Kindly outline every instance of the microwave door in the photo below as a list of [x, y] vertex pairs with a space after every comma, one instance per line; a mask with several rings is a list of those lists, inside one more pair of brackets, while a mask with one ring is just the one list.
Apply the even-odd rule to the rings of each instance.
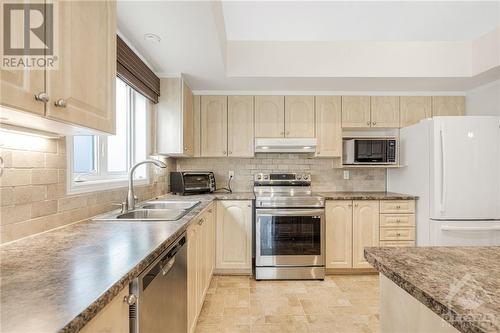
[[355, 149], [356, 151], [355, 156], [356, 154], [356, 162], [360, 163], [364, 163], [385, 162], [385, 140], [357, 140]]

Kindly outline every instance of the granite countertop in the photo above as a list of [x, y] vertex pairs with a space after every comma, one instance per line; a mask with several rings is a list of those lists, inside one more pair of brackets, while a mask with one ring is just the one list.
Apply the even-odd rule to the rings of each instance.
[[14, 332], [76, 332], [88, 322], [144, 269], [150, 264], [177, 238], [184, 232], [192, 220], [214, 200], [251, 200], [255, 198], [251, 191], [243, 193], [221, 193], [205, 195], [179, 196], [168, 194], [158, 199], [198, 200], [202, 201], [180, 220], [164, 222], [115, 222], [83, 221], [9, 243], [0, 246], [0, 288], [1, 292], [0, 329], [1, 333]]
[[409, 248], [365, 248], [365, 257], [377, 270], [460, 331], [470, 333], [500, 332], [500, 247], [419, 247]]
[[414, 200], [419, 198], [413, 195], [405, 194], [390, 192], [316, 192], [316, 194], [325, 198], [325, 200]]

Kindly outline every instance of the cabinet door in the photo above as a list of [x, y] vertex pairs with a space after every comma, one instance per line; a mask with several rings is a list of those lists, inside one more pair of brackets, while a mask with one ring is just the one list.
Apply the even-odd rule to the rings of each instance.
[[45, 111], [45, 103], [36, 100], [35, 95], [45, 92], [44, 75], [44, 70], [12, 70], [2, 69], [0, 72], [0, 105], [7, 107], [37, 114], [44, 115]]
[[314, 100], [314, 96], [285, 96], [285, 137], [294, 138], [315, 138], [315, 119]]
[[326, 249], [326, 268], [352, 268], [352, 201], [327, 201], [325, 209], [326, 219], [326, 235], [325, 239]]
[[193, 333], [196, 323], [196, 319], [198, 312], [197, 280], [198, 276], [197, 259], [198, 248], [197, 231], [197, 224], [191, 224], [187, 231], [187, 297], [188, 331]]
[[370, 96], [342, 96], [342, 127], [347, 128], [357, 128], [370, 127], [371, 122], [370, 117]]
[[197, 304], [198, 313], [199, 312], [203, 304], [205, 288], [207, 281], [206, 282], [207, 270], [207, 262], [206, 258], [207, 254], [206, 252], [207, 244], [207, 227], [205, 215], [201, 215], [196, 222], [195, 220], [197, 231], [196, 229], [197, 237], [197, 256], [196, 260], [197, 276], [196, 282]]
[[433, 96], [432, 101], [432, 116], [461, 116], [465, 114], [465, 96]]
[[[47, 116], [56, 119], [109, 133], [115, 133], [115, 107], [116, 55], [116, 1], [58, 1], [59, 11], [59, 51], [58, 70], [46, 70], [47, 80], [47, 90], [51, 99], [47, 106]], [[54, 102], [59, 100], [64, 101], [66, 105], [62, 107], [55, 106]]]
[[194, 156], [194, 98], [191, 90], [184, 80], [182, 80], [182, 96], [183, 100], [182, 103], [183, 125], [183, 155], [188, 156]]
[[206, 268], [207, 266], [206, 275], [206, 289], [208, 289], [212, 277], [215, 264], [215, 205], [211, 203], [211, 207], [207, 211], [205, 215], [206, 221], [206, 233], [207, 237], [206, 246]]
[[399, 96], [370, 96], [371, 104], [371, 121], [372, 127], [393, 128], [399, 128], [400, 122], [400, 115]]
[[80, 330], [81, 333], [122, 333], [129, 332], [129, 307], [127, 303], [123, 301], [125, 297], [129, 295], [129, 290], [128, 285], [122, 291], [111, 300], [102, 310], [97, 313], [95, 317]]
[[315, 106], [316, 118], [316, 135], [317, 141], [316, 156], [323, 157], [337, 157], [342, 155], [342, 140], [341, 117], [341, 96], [316, 96]]
[[284, 96], [255, 96], [255, 138], [277, 138], [284, 137]]
[[432, 116], [431, 97], [427, 96], [400, 96], [400, 127], [405, 127], [414, 124], [418, 123], [420, 120], [428, 118]]
[[253, 96], [228, 96], [228, 156], [235, 157], [254, 157], [254, 100]]
[[363, 201], [354, 201], [353, 216], [353, 268], [373, 268], [364, 258], [364, 247], [378, 246], [379, 242], [379, 201], [361, 200]]
[[200, 112], [201, 124], [201, 156], [208, 157], [212, 157], [227, 156], [227, 96], [201, 96], [201, 108]]
[[241, 200], [237, 201], [233, 200], [229, 201], [218, 201], [217, 212], [216, 252], [216, 269], [251, 270], [252, 265], [251, 261], [252, 241], [252, 208], [251, 201]]

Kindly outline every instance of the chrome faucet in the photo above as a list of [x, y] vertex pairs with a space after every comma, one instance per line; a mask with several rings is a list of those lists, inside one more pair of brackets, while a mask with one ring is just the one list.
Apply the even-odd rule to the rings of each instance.
[[128, 182], [129, 182], [127, 198], [126, 210], [131, 210], [135, 209], [135, 201], [136, 199], [134, 193], [133, 180], [133, 176], [135, 169], [139, 166], [143, 164], [151, 163], [160, 168], [167, 168], [166, 164], [160, 161], [151, 159], [148, 159], [137, 163], [132, 166], [129, 172], [128, 177]]

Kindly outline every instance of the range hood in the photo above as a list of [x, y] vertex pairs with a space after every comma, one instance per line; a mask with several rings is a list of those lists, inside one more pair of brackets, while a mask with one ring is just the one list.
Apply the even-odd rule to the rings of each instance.
[[316, 138], [256, 138], [255, 141], [255, 152], [274, 153], [308, 153], [315, 152], [316, 144]]

